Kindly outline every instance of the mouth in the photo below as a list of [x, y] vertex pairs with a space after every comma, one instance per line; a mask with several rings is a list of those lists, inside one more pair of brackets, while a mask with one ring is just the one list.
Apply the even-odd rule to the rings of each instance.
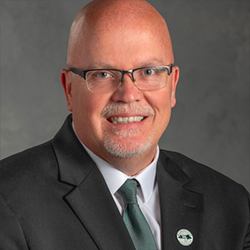
[[131, 123], [140, 122], [146, 118], [147, 117], [141, 116], [133, 116], [127, 117], [116, 116], [108, 118], [108, 121], [114, 124], [127, 124]]

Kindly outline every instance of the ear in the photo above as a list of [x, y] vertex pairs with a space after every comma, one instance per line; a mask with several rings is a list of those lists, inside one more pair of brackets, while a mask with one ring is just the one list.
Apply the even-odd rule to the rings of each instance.
[[179, 78], [179, 67], [177, 66], [173, 66], [172, 71], [172, 81], [171, 85], [172, 83], [171, 96], [171, 108], [173, 108], [175, 106], [176, 102], [176, 88]]
[[69, 75], [69, 71], [65, 69], [62, 69], [61, 72], [61, 82], [64, 89], [65, 94], [66, 98], [67, 106], [68, 110], [72, 112], [73, 111], [72, 106], [72, 84], [71, 79]]

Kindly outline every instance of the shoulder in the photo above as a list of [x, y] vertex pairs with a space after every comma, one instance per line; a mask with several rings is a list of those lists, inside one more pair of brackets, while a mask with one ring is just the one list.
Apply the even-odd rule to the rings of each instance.
[[177, 165], [188, 177], [190, 181], [188, 184], [191, 188], [193, 188], [199, 193], [214, 195], [214, 196], [221, 197], [225, 196], [225, 195], [233, 197], [238, 196], [243, 198], [249, 200], [249, 195], [246, 189], [240, 184], [239, 184], [230, 178], [219, 172], [186, 156], [180, 153], [163, 150], [161, 150], [161, 154], [163, 158], [169, 159]]
[[235, 183], [236, 185], [236, 182], [235, 182], [226, 176], [215, 170], [186, 156], [180, 153], [170, 151], [162, 150], [161, 151], [161, 155], [166, 158], [170, 159], [172, 161], [179, 167], [190, 177], [198, 177], [204, 179], [209, 179], [214, 182], [214, 179], [210, 179], [212, 178], [210, 177], [217, 178], [226, 182]]
[[27, 167], [31, 165], [34, 165], [40, 162], [43, 162], [44, 160], [49, 158], [49, 156], [53, 155], [53, 149], [51, 141], [49, 141], [45, 143], [25, 150], [21, 152], [8, 157], [0, 161], [0, 172], [4, 172], [8, 170], [16, 170], [25, 166]]
[[45, 176], [51, 175], [55, 175], [56, 170], [55, 165], [56, 159], [54, 154], [53, 147], [51, 141], [45, 143], [26, 150], [24, 151], [6, 158], [0, 161], [0, 192], [9, 191], [15, 189], [21, 188], [38, 180]]

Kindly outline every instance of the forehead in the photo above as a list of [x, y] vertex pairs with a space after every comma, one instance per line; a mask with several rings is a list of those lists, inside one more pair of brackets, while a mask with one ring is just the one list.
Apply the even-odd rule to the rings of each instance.
[[118, 24], [120, 25], [136, 21], [136, 20], [143, 19], [158, 21], [160, 20], [164, 22], [164, 20], [162, 17], [150, 4], [143, 0], [100, 0], [98, 1], [93, 1], [88, 5], [81, 11], [79, 17], [84, 16], [84, 21], [90, 25], [94, 25], [95, 26], [103, 23], [105, 27], [108, 24]]
[[79, 59], [84, 63], [104, 63], [115, 66], [119, 63], [123, 65], [128, 65], [128, 67], [133, 67], [150, 66], [146, 64], [159, 65], [158, 60], [162, 62], [168, 59], [168, 54], [171, 54], [165, 42], [161, 37], [153, 35], [152, 32], [133, 29], [128, 29], [121, 31], [123, 30], [106, 31], [100, 32], [93, 34], [87, 38], [83, 44], [84, 44], [79, 51], [81, 51], [79, 54]]
[[153, 32], [158, 35], [164, 33], [168, 33], [168, 31], [165, 20], [163, 18], [154, 8], [145, 1], [139, 0], [122, 0], [114, 1], [111, 0], [107, 1], [101, 1], [96, 5], [89, 10], [83, 15], [82, 24], [89, 32], [96, 32], [100, 33], [109, 31], [114, 32], [114, 30], [121, 31], [121, 35], [124, 30], [137, 30], [137, 32], [147, 30]]
[[[159, 56], [167, 58], [169, 57], [170, 63], [172, 60], [172, 50], [170, 38], [166, 24], [163, 18], [153, 9], [148, 10], [147, 7], [143, 9], [133, 8], [116, 5], [115, 9], [113, 5], [109, 8], [100, 8], [100, 6], [94, 11], [87, 11], [87, 13], [81, 17], [78, 27], [78, 40], [73, 49], [77, 49], [76, 57], [83, 62], [96, 60], [98, 62], [100, 61], [111, 64], [107, 60], [116, 58], [121, 60], [130, 61], [135, 58], [138, 61], [143, 61], [155, 58], [162, 60]], [[123, 1], [126, 2], [142, 2], [140, 1]]]

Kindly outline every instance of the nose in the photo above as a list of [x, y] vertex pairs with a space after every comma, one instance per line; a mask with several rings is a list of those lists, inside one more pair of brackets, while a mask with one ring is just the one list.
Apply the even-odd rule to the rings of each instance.
[[[132, 102], [141, 100], [143, 98], [143, 94], [142, 93], [137, 87], [132, 73], [127, 71], [128, 72], [125, 72], [121, 78], [121, 80], [120, 87], [113, 93], [112, 98], [114, 102], [119, 102], [130, 103]], [[125, 74], [128, 73], [130, 74]]]

